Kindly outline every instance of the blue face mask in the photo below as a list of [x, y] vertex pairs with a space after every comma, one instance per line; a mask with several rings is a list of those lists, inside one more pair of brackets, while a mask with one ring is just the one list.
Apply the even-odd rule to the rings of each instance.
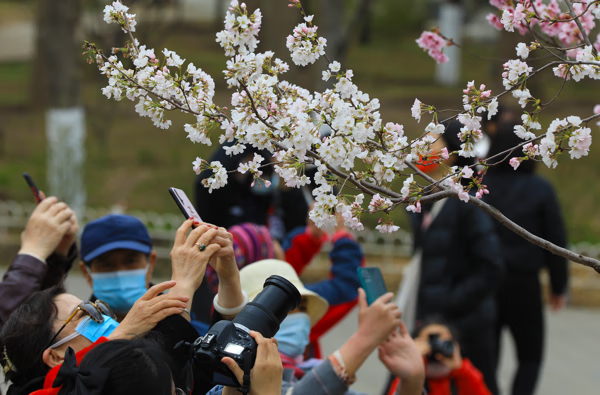
[[120, 271], [105, 273], [92, 273], [91, 276], [93, 280], [93, 289], [96, 297], [106, 302], [115, 312], [122, 313], [127, 313], [136, 301], [144, 295], [146, 291], [146, 282], [147, 268], [134, 270]]
[[295, 358], [303, 354], [309, 342], [309, 338], [311, 327], [311, 323], [309, 315], [305, 313], [295, 313], [287, 316], [281, 323], [279, 331], [274, 336], [278, 342], [278, 350], [282, 353], [290, 357]]
[[107, 337], [116, 329], [119, 324], [118, 322], [109, 316], [103, 315], [104, 319], [103, 323], [97, 323], [88, 316], [84, 317], [78, 324], [74, 333], [68, 336], [49, 347], [52, 348], [56, 348], [65, 343], [81, 335], [82, 336], [94, 343], [101, 337]]

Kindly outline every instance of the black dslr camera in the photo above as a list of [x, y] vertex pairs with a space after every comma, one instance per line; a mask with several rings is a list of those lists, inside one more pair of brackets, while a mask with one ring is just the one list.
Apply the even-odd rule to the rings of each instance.
[[[248, 303], [236, 317], [233, 321], [220, 321], [213, 325], [204, 337], [200, 337], [194, 343], [192, 347], [193, 362], [200, 377], [207, 382], [238, 388], [243, 392], [247, 392], [249, 388], [249, 376], [256, 359], [257, 343], [249, 334], [250, 330], [258, 331], [266, 338], [272, 338], [279, 329], [281, 321], [285, 319], [288, 313], [298, 307], [301, 301], [301, 295], [293, 284], [281, 276], [272, 275], [265, 282], [262, 290], [253, 301]], [[224, 357], [229, 357], [235, 360], [244, 372], [244, 383], [239, 383], [232, 371], [220, 361]]]
[[454, 344], [451, 340], [443, 341], [439, 339], [440, 334], [429, 334], [429, 341], [431, 352], [427, 358], [432, 361], [437, 361], [436, 356], [440, 355], [446, 358], [452, 358], [454, 351]]

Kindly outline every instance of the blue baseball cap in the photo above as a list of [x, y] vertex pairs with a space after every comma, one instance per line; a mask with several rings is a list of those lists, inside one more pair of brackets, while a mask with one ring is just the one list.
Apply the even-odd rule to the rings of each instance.
[[117, 215], [109, 215], [98, 219], [87, 224], [84, 229], [81, 238], [81, 252], [82, 260], [87, 263], [107, 252], [118, 249], [125, 249], [137, 251], [148, 254], [152, 251], [152, 242], [148, 231], [145, 225], [138, 219], [132, 216], [119, 214]]

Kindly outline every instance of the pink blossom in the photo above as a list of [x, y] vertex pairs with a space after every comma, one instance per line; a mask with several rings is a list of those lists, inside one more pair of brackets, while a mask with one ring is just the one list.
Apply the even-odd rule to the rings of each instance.
[[446, 44], [446, 41], [442, 37], [435, 33], [428, 31], [426, 31], [421, 34], [420, 38], [416, 40], [419, 47], [427, 51], [441, 51]]
[[469, 201], [469, 195], [466, 191], [462, 190], [463, 191], [458, 192], [459, 200], [460, 200], [466, 203]]
[[596, 114], [600, 114], [600, 105], [596, 105], [594, 108], [593, 112]]
[[445, 63], [449, 60], [447, 56], [442, 53], [443, 48], [447, 45], [447, 41], [439, 35], [433, 32], [426, 31], [421, 34], [420, 38], [416, 40], [419, 47], [428, 52], [429, 55], [438, 63]]
[[420, 213], [421, 211], [421, 205], [420, 201], [417, 201], [416, 204], [412, 204], [406, 207], [406, 210], [415, 213]]
[[519, 158], [514, 157], [510, 159], [509, 163], [516, 171], [519, 166], [520, 166], [521, 162], [519, 159]]
[[448, 150], [445, 146], [443, 149], [442, 147], [441, 154], [442, 158], [445, 160], [449, 159], [449, 155]]
[[503, 9], [504, 7], [508, 5], [506, 0], [490, 0], [490, 5], [491, 5], [499, 9]]
[[462, 168], [462, 177], [465, 178], [471, 178], [473, 175], [473, 171], [470, 167], [466, 166]]
[[495, 13], [491, 13], [486, 16], [486, 18], [487, 20], [490, 25], [500, 31], [503, 29], [503, 25], [498, 16], [499, 15], [493, 14]]
[[444, 53], [437, 51], [430, 51], [429, 54], [438, 64], [442, 64], [448, 62], [449, 60], [449, 58]]
[[489, 190], [484, 187], [486, 186], [482, 186], [482, 188], [478, 189], [477, 193], [476, 194], [476, 198], [480, 199], [482, 198], [484, 194], [489, 194]]

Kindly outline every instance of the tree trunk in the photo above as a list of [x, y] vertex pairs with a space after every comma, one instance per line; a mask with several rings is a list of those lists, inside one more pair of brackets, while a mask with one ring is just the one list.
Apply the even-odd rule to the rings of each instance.
[[47, 149], [47, 177], [50, 193], [65, 201], [81, 217], [85, 206], [86, 194], [83, 179], [83, 169], [85, 158], [85, 113], [82, 104], [80, 89], [81, 79], [80, 66], [83, 62], [81, 44], [77, 37], [82, 8], [82, 0], [38, 0], [38, 11], [37, 59], [34, 68], [33, 96], [36, 107], [45, 109]]
[[37, 108], [67, 108], [79, 105], [81, 100], [80, 93], [80, 84], [81, 45], [76, 38], [80, 20], [82, 0], [38, 0], [38, 19], [37, 52], [34, 68], [33, 101]]

